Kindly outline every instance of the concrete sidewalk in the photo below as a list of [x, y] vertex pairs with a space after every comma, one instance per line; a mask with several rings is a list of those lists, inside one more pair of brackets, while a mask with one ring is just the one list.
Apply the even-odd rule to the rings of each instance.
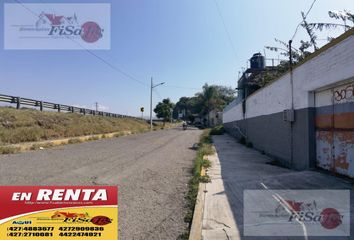
[[[351, 237], [255, 237], [243, 236], [243, 190], [286, 189], [302, 189], [306, 190], [317, 189], [344, 189], [353, 190], [353, 184], [348, 181], [316, 171], [294, 171], [284, 168], [268, 164], [271, 159], [255, 150], [248, 148], [238, 143], [235, 139], [225, 134], [220, 136], [214, 136], [213, 139], [217, 154], [211, 157], [212, 167], [208, 170], [208, 174], [211, 178], [211, 183], [205, 184], [205, 198], [203, 215], [202, 234], [202, 239], [206, 240], [229, 239], [332, 239], [354, 239], [353, 227], [350, 229]], [[352, 223], [354, 221], [353, 216], [353, 191], [350, 191], [351, 204], [350, 208], [351, 210], [350, 217]]]

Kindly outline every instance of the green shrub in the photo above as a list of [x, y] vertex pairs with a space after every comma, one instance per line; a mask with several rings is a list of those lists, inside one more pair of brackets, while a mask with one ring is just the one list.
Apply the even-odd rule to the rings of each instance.
[[202, 154], [203, 155], [211, 155], [215, 152], [214, 149], [213, 149], [211, 144], [207, 143], [208, 144], [203, 144], [200, 146], [198, 152], [199, 150]]
[[200, 145], [203, 144], [210, 144], [212, 143], [212, 139], [210, 135], [210, 131], [212, 130], [209, 129], [205, 129], [207, 130], [204, 130], [200, 138]]
[[42, 148], [40, 147], [45, 148], [49, 148], [54, 146], [54, 144], [50, 142], [46, 143], [42, 143], [34, 144], [30, 147], [30, 150], [36, 150]]
[[[194, 162], [193, 170], [193, 174], [188, 184], [188, 191], [186, 195], [187, 205], [187, 212], [184, 218], [184, 221], [190, 224], [192, 223], [194, 209], [198, 193], [199, 183], [201, 182], [205, 183], [210, 182], [210, 177], [207, 175], [201, 176], [202, 167], [207, 168], [211, 167], [211, 162], [203, 157], [205, 156], [213, 154], [214, 150], [211, 145], [212, 141], [210, 134], [210, 129], [206, 129], [208, 130], [204, 130], [200, 138], [200, 141], [198, 145], [196, 158]], [[188, 239], [189, 233], [189, 229], [188, 232], [181, 235], [179, 239]]]
[[218, 125], [220, 126], [216, 126], [211, 129], [210, 134], [211, 135], [221, 135], [225, 133], [225, 130], [223, 125]]
[[100, 139], [99, 136], [91, 136], [91, 138], [90, 136], [88, 140], [91, 141], [99, 140]]
[[203, 167], [206, 168], [210, 168], [211, 166], [211, 161], [207, 159], [203, 159], [202, 164]]
[[16, 147], [4, 146], [0, 146], [0, 154], [12, 154], [16, 153], [20, 151], [20, 148]]
[[81, 143], [83, 141], [81, 139], [77, 138], [71, 138], [73, 139], [69, 139], [68, 143], [71, 144]]
[[[178, 240], [188, 240], [189, 238], [189, 233], [187, 232], [180, 234], [177, 239]], [[187, 220], [186, 222], [188, 222]]]
[[200, 182], [205, 183], [211, 182], [211, 180], [209, 176], [207, 175], [202, 176], [200, 178]]

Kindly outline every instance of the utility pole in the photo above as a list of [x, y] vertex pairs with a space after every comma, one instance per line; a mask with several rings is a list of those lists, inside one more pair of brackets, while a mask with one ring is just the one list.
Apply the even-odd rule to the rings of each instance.
[[150, 94], [150, 131], [154, 130], [153, 129], [152, 120], [152, 99], [153, 83], [153, 79], [151, 76], [151, 87], [150, 91], [151, 89]]
[[170, 112], [171, 114], [170, 119], [171, 125], [173, 121], [173, 109], [171, 107]]
[[95, 102], [95, 109], [97, 113], [98, 111], [98, 102]]
[[153, 130], [152, 117], [152, 94], [153, 88], [154, 88], [161, 85], [165, 83], [166, 82], [159, 83], [155, 85], [153, 83], [153, 79], [151, 76], [151, 82], [150, 97], [150, 128], [151, 132]]
[[[293, 115], [295, 114], [294, 111], [294, 95], [293, 76], [293, 61], [292, 44], [292, 40], [289, 40], [289, 60], [290, 76], [291, 94], [291, 110]], [[290, 161], [290, 167], [293, 167], [293, 163], [294, 147], [293, 132], [294, 134], [294, 124], [293, 119], [290, 123], [290, 154], [291, 152]]]

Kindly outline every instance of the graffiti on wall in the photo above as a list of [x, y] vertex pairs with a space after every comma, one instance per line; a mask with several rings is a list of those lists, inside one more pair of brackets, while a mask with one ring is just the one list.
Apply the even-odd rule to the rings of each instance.
[[[326, 90], [321, 92], [316, 93], [317, 103], [327, 103], [323, 105], [316, 106], [316, 150], [317, 166], [324, 169], [331, 171], [354, 178], [354, 96], [354, 82], [331, 89], [331, 91]], [[326, 105], [332, 100], [333, 105]], [[327, 110], [324, 113], [323, 110]]]
[[342, 103], [347, 102], [354, 101], [354, 84], [352, 84], [334, 89], [333, 93], [334, 95], [334, 102], [337, 103]]

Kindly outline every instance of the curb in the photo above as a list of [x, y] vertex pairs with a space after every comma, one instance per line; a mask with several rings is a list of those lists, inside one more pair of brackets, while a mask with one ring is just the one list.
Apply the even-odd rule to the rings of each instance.
[[[75, 140], [79, 143], [79, 142], [83, 142], [102, 139], [106, 138], [110, 138], [117, 137], [117, 135], [122, 136], [126, 136], [134, 134], [130, 131], [124, 131], [122, 132], [116, 132], [103, 134], [85, 135], [86, 136], [73, 137], [58, 139], [50, 140], [35, 142], [31, 142], [19, 144], [6, 145], [6, 147], [9, 147], [18, 148], [20, 152], [28, 151], [30, 150], [34, 150], [33, 147], [42, 147], [40, 146], [47, 148], [51, 147], [55, 146], [71, 144], [70, 141]], [[44, 146], [49, 145], [49, 147]]]
[[[198, 192], [195, 206], [193, 216], [192, 223], [189, 236], [189, 240], [201, 240], [202, 238], [202, 223], [204, 211], [205, 195], [204, 191], [205, 189], [205, 183], [199, 183]], [[201, 174], [201, 176], [204, 176], [206, 171], [204, 167], [202, 167]]]
[[[47, 149], [56, 146], [72, 144], [98, 140], [107, 138], [111, 138], [127, 136], [137, 134], [150, 132], [150, 130], [146, 131], [140, 132], [124, 131], [107, 133], [88, 135], [75, 137], [71, 137], [58, 139], [49, 140], [34, 142], [28, 142], [15, 144], [5, 145], [1, 145], [0, 147], [4, 147], [16, 150], [14, 153], [18, 153], [40, 149]], [[154, 129], [154, 131], [167, 130], [175, 127], [176, 126], [172, 126], [162, 129]], [[7, 153], [3, 154], [0, 153], [0, 155], [7, 155]]]

